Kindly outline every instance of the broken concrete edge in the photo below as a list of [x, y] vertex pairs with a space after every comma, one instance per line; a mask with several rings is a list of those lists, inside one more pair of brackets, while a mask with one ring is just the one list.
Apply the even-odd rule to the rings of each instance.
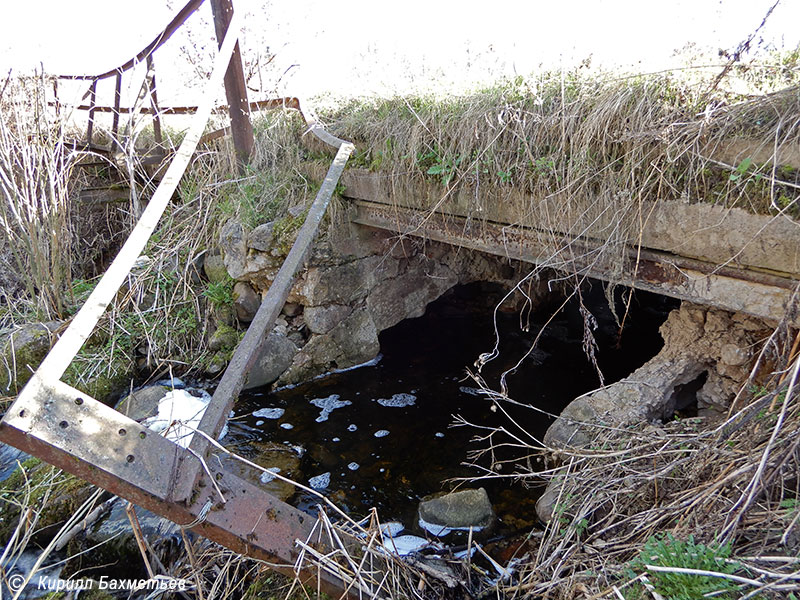
[[[741, 382], [748, 380], [758, 344], [775, 327], [773, 323], [734, 313], [683, 303], [679, 308], [672, 311], [660, 330], [665, 345], [658, 354], [626, 378], [578, 397], [570, 403], [548, 429], [542, 443], [558, 465], [560, 453], [590, 449], [598, 435], [609, 428], [622, 429], [663, 422], [685, 403], [696, 401], [699, 410], [723, 416], [741, 387]], [[563, 466], [551, 479], [536, 507], [539, 518], [546, 522], [552, 518], [565, 471]], [[680, 396], [688, 388], [693, 397]]]

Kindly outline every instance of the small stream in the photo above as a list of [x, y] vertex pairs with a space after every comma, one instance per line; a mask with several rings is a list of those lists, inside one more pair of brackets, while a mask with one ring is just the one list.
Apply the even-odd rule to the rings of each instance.
[[[300, 460], [293, 474], [300, 482], [318, 489], [356, 516], [376, 506], [383, 521], [399, 520], [408, 527], [416, 523], [417, 501], [429, 494], [448, 488], [447, 480], [481, 475], [478, 469], [464, 465], [468, 450], [481, 448], [472, 440], [479, 431], [471, 427], [454, 426], [457, 415], [469, 422], [486, 426], [500, 426], [503, 420], [465, 372], [481, 353], [490, 351], [495, 343], [491, 312], [502, 292], [485, 283], [457, 287], [429, 306], [423, 317], [406, 320], [380, 335], [382, 355], [370, 365], [326, 376], [305, 384], [277, 391], [255, 390], [241, 395], [224, 444], [251, 460], [278, 443]], [[511, 397], [556, 415], [576, 396], [598, 387], [599, 379], [582, 348], [584, 324], [576, 302], [571, 302], [547, 326], [535, 350], [507, 380]], [[625, 376], [657, 353], [662, 343], [657, 331], [675, 301], [638, 291], [621, 338], [599, 283], [583, 299], [597, 320], [598, 361], [608, 384]], [[520, 314], [497, 313], [501, 356], [483, 369], [488, 384], [495, 385], [501, 372], [510, 368], [525, 354], [553, 309], [532, 313], [527, 332], [520, 327]], [[474, 484], [486, 487], [504, 530], [527, 526], [535, 521], [534, 503], [538, 494], [519, 485], [489, 480]], [[511, 415], [532, 435], [540, 440], [552, 419], [537, 411], [518, 407]], [[319, 499], [303, 491], [294, 495], [291, 503], [310, 511]]]

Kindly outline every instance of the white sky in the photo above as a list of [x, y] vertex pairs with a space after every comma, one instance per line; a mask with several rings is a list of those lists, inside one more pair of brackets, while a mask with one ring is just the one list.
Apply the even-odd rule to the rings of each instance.
[[[548, 0], [491, 1], [411, 0], [390, 3], [371, 0], [234, 0], [235, 6], [247, 14], [243, 51], [247, 61], [268, 49], [278, 55], [262, 75], [263, 98], [273, 92], [305, 96], [328, 92], [340, 95], [405, 91], [440, 83], [451, 87], [526, 73], [537, 69], [574, 65], [591, 55], [593, 65], [620, 65], [627, 69], [652, 71], [678, 64], [673, 52], [691, 42], [705, 49], [732, 49], [760, 24], [773, 0]], [[5, 0], [0, 28], [0, 66], [5, 74], [10, 67], [23, 70], [42, 63], [49, 73], [97, 73], [120, 65], [150, 41], [182, 4], [184, 0]], [[187, 39], [174, 39], [156, 55], [159, 91], [163, 103], [186, 102], [186, 65], [175, 71], [181, 60], [178, 48]], [[800, 42], [800, 0], [782, 0], [761, 34], [765, 44], [794, 49]], [[191, 40], [209, 53], [213, 45], [208, 2], [191, 21]]]

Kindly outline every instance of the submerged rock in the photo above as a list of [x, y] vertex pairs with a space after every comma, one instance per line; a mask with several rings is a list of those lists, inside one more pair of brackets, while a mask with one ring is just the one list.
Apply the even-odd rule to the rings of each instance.
[[487, 494], [484, 488], [467, 489], [424, 500], [419, 504], [419, 517], [424, 522], [450, 529], [479, 528], [484, 528], [489, 526], [493, 523], [495, 515]]
[[228, 455], [223, 455], [219, 457], [226, 471], [230, 472], [263, 489], [272, 495], [283, 501], [288, 501], [294, 494], [296, 489], [294, 485], [275, 476], [277, 474], [297, 482], [303, 477], [300, 468], [301, 458], [295, 450], [283, 445], [271, 442], [251, 443], [252, 450], [246, 453], [248, 460], [266, 469], [267, 472], [254, 468]]

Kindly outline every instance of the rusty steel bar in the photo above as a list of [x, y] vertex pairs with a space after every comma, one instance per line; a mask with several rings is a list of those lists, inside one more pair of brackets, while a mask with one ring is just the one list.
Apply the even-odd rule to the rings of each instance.
[[[240, 51], [237, 43], [224, 78], [226, 94], [231, 122], [232, 137], [240, 171], [244, 174], [244, 167], [249, 161], [254, 145], [254, 136], [250, 118], [249, 107]], [[224, 37], [229, 28], [234, 10], [232, 0], [211, 0], [211, 5], [217, 38], [221, 44]]]
[[161, 126], [161, 119], [159, 111], [156, 86], [155, 68], [152, 54], [148, 54], [147, 59], [148, 81], [149, 92], [153, 115], [154, 139], [157, 145], [161, 145], [163, 140]]
[[153, 40], [131, 59], [119, 66], [103, 73], [96, 75], [58, 75], [57, 78], [68, 80], [96, 80], [105, 79], [113, 76], [120, 72], [127, 71], [135, 66], [165, 43], [202, 4], [204, 0], [190, 0], [176, 15], [162, 31]]
[[[285, 97], [283, 98], [268, 99], [249, 102], [249, 108], [250, 112], [279, 108], [284, 108], [300, 110], [300, 102], [298, 98], [294, 97]], [[160, 107], [158, 110], [159, 114], [166, 115], [192, 115], [196, 113], [198, 108], [197, 106], [174, 106], [172, 107]], [[110, 113], [114, 111], [113, 106], [95, 106], [94, 111], [102, 113]], [[139, 112], [145, 114], [153, 114], [153, 108], [142, 107]], [[79, 105], [74, 109], [85, 111], [91, 110], [91, 105]], [[222, 113], [228, 110], [227, 105], [213, 110], [214, 113]], [[127, 107], [120, 107], [120, 114], [126, 114], [134, 110]]]
[[96, 95], [97, 81], [95, 78], [92, 82], [89, 94], [90, 94], [89, 115], [87, 129], [87, 145], [91, 147], [93, 135], [94, 117], [96, 109], [95, 103], [96, 101]]
[[[268, 335], [285, 303], [297, 272], [305, 262], [320, 224], [345, 165], [354, 148], [353, 144], [343, 143], [339, 147], [336, 155], [291, 249], [274, 280], [263, 299], [260, 307], [237, 348], [197, 428], [215, 439], [221, 430], [233, 405], [246, 382], [247, 375], [262, 351]], [[173, 490], [173, 500], [180, 501], [190, 495], [200, 471], [199, 465], [193, 463], [182, 466], [180, 475]], [[202, 456], [208, 448], [208, 443], [204, 438], [197, 436], [192, 441], [190, 448], [197, 454]]]
[[[271, 563], [271, 568], [290, 576], [295, 576], [294, 565], [298, 555], [296, 540], [308, 540], [314, 519], [250, 483], [225, 470], [219, 460], [208, 459], [190, 499], [185, 502], [174, 502], [168, 497], [179, 465], [189, 462], [200, 463], [190, 451], [163, 437], [91, 397], [59, 381], [46, 381], [40, 376], [34, 376], [0, 423], [0, 439], [90, 482], [233, 550]], [[322, 572], [319, 577], [322, 588], [334, 597], [341, 595], [343, 587], [341, 580]], [[300, 572], [301, 581], [312, 581], [318, 576], [315, 572]]]
[[115, 85], [114, 106], [112, 128], [112, 138], [113, 136], [112, 144], [116, 145], [120, 148], [122, 147], [119, 141], [118, 137], [120, 113], [122, 76], [122, 71], [118, 71], [116, 76]]

